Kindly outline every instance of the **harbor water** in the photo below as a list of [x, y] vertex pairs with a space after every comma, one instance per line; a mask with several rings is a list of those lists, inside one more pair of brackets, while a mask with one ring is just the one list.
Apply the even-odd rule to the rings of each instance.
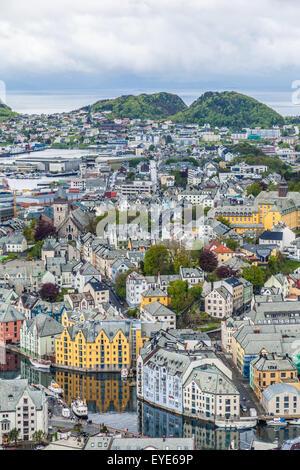
[[122, 380], [119, 374], [104, 373], [94, 374], [81, 373], [58, 370], [51, 372], [42, 372], [31, 367], [28, 359], [15, 353], [9, 352], [0, 347], [0, 379], [27, 378], [29, 383], [40, 384], [47, 388], [54, 379], [64, 391], [63, 400], [70, 406], [72, 400], [81, 397], [87, 402], [89, 419], [98, 424], [102, 423], [118, 428], [127, 429], [133, 432], [139, 432], [146, 436], [155, 437], [190, 437], [194, 436], [197, 449], [210, 449], [227, 450], [234, 441], [235, 447], [241, 449], [249, 449], [253, 439], [257, 439], [270, 442], [277, 440], [280, 443], [288, 439], [292, 439], [300, 435], [300, 426], [289, 426], [279, 429], [268, 426], [262, 426], [249, 430], [226, 430], [215, 427], [212, 423], [195, 420], [176, 415], [141, 402], [136, 399], [136, 388], [127, 380]]

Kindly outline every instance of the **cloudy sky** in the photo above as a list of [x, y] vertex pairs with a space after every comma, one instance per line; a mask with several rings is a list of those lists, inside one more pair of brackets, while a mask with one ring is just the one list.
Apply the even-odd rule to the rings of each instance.
[[48, 90], [69, 88], [86, 89], [104, 86], [117, 87], [156, 87], [185, 88], [192, 87], [232, 89], [290, 89], [292, 80], [300, 79], [300, 2], [296, 0], [105, 0], [14, 0], [2, 1], [0, 19], [0, 78], [6, 82], [8, 89]]

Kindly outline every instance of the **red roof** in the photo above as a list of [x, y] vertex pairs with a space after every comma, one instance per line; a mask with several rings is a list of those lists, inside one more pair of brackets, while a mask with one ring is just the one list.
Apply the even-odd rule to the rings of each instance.
[[212, 251], [215, 253], [234, 253], [233, 250], [232, 250], [224, 245], [220, 244], [221, 245], [216, 248], [211, 250]]

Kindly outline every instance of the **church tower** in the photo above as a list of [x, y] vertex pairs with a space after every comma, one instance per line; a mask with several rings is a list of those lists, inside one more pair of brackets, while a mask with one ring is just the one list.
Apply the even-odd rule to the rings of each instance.
[[68, 200], [66, 192], [63, 188], [59, 188], [54, 197], [53, 207], [54, 215], [54, 226], [57, 228], [66, 218], [68, 214]]
[[278, 191], [278, 196], [281, 197], [286, 197], [288, 193], [288, 187], [287, 183], [283, 177], [281, 179]]

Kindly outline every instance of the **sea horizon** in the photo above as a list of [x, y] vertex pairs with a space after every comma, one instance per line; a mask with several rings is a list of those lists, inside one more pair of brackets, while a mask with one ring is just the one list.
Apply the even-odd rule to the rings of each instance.
[[[188, 106], [206, 91], [223, 91], [221, 90], [187, 89], [126, 89], [117, 88], [111, 89], [107, 89], [83, 90], [58, 90], [52, 91], [50, 90], [40, 91], [11, 90], [6, 92], [6, 104], [15, 111], [22, 114], [49, 114], [69, 112], [94, 103], [99, 100], [116, 98], [123, 95], [137, 95], [141, 93], [146, 93], [167, 92], [179, 95]], [[250, 96], [265, 104], [276, 111], [283, 116], [294, 115], [300, 115], [300, 106], [292, 102], [292, 90], [284, 91], [277, 91], [247, 90], [235, 89], [234, 91]]]

